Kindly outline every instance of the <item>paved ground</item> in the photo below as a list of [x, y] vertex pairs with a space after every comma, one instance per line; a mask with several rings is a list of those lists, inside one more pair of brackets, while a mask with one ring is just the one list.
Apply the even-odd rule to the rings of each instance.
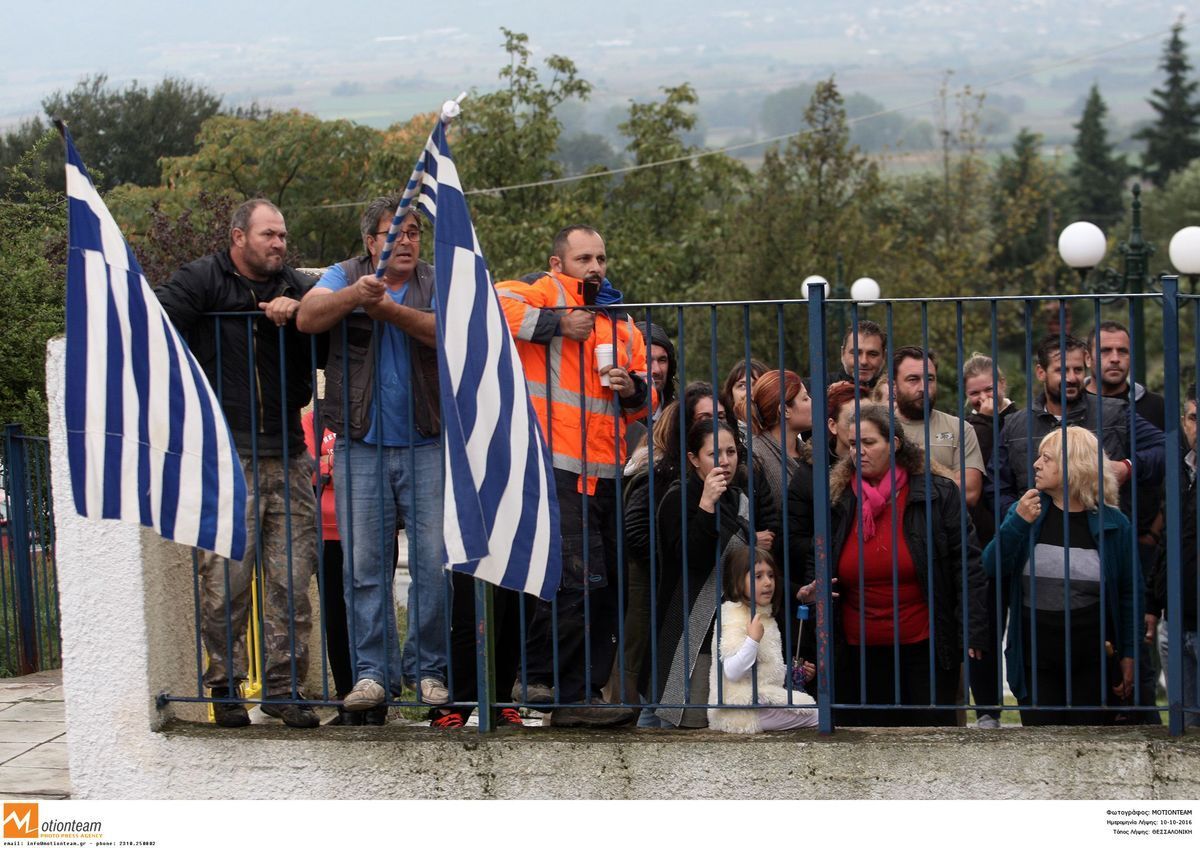
[[70, 797], [70, 789], [65, 732], [65, 710], [61, 669], [21, 677], [0, 679], [0, 798], [63, 799]]

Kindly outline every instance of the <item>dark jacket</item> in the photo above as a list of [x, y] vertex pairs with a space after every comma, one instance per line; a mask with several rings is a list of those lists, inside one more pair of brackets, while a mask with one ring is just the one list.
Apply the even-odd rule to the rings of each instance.
[[[1135, 647], [1134, 612], [1139, 602], [1140, 578], [1136, 585], [1134, 577], [1138, 570], [1130, 522], [1119, 509], [1105, 505], [1102, 509], [1088, 512], [1089, 527], [1098, 546], [1103, 531], [1102, 581], [1108, 607], [1109, 623], [1107, 633], [1123, 658], [1132, 658]], [[1030, 539], [1036, 544], [1050, 497], [1042, 494], [1043, 510], [1031, 525], [1017, 514], [1015, 503], [1009, 510], [993, 541], [989, 543], [983, 554], [983, 564], [988, 575], [994, 580], [1004, 577], [1009, 579], [1009, 620], [1005, 653], [1009, 686], [1018, 699], [1028, 695], [1024, 677], [1024, 650], [1021, 618], [1023, 603], [1022, 573], [1029, 556]]]
[[[331, 330], [328, 358], [325, 365], [325, 397], [322, 403], [322, 420], [326, 429], [360, 441], [370, 432], [372, 403], [374, 398], [374, 373], [378, 336], [374, 321], [360, 307], [346, 317], [340, 326]], [[440, 393], [436, 350], [413, 339], [410, 345], [410, 383], [413, 411], [412, 429], [423, 438], [435, 438], [440, 432]], [[432, 304], [435, 291], [434, 267], [419, 260], [405, 298], [405, 305], [415, 309], [426, 309]], [[367, 255], [339, 263], [350, 282], [373, 272], [372, 262]], [[349, 399], [349, 425], [345, 427], [346, 395]], [[348, 392], [343, 393], [343, 383], [349, 386]]]
[[[960, 490], [951, 480], [936, 474], [930, 477], [931, 488], [927, 489], [924, 474], [909, 475], [907, 504], [901, 520], [902, 529], [916, 570], [917, 580], [926, 601], [933, 609], [935, 651], [940, 668], [955, 669], [963, 660], [962, 631], [962, 609], [967, 609], [969, 647], [988, 649], [985, 575], [980, 564], [980, 551], [973, 529], [968, 521], [965, 541], [960, 534]], [[848, 540], [857, 515], [858, 499], [849, 483], [854, 467], [850, 460], [843, 460], [831, 473], [830, 487], [832, 536], [829, 555], [831, 567], [836, 565]], [[839, 607], [835, 602], [832, 632], [837, 647], [844, 647]], [[933, 549], [927, 546], [926, 507], [928, 490]], [[962, 593], [962, 573], [964, 554], [967, 580], [966, 597]], [[932, 565], [934, 597], [929, 597], [929, 572]]]
[[987, 469], [981, 497], [971, 512], [972, 518], [980, 544], [984, 545], [994, 537], [997, 520], [996, 515], [996, 505], [1001, 500], [997, 497], [998, 491], [998, 480], [993, 472], [994, 440], [994, 427], [1002, 434], [1007, 419], [1019, 409], [1015, 403], [1011, 403], [999, 413], [998, 425], [994, 416], [987, 416], [977, 413], [970, 414], [966, 419], [975, 431], [985, 465]]
[[161, 305], [197, 360], [219, 398], [239, 452], [248, 460], [252, 449], [263, 455], [282, 455], [285, 433], [287, 452], [291, 456], [306, 450], [299, 412], [312, 398], [313, 337], [299, 332], [292, 323], [281, 329], [265, 317], [209, 317], [209, 313], [258, 311], [258, 304], [283, 295], [298, 300], [313, 286], [313, 279], [287, 266], [265, 283], [254, 282], [238, 274], [228, 250], [187, 263], [154, 291]]
[[[1030, 487], [1028, 472], [1041, 439], [1054, 429], [1061, 426], [1053, 414], [1046, 411], [1044, 394], [1035, 400], [1031, 408], [1013, 413], [1005, 422], [1001, 437], [999, 477], [1001, 492], [1001, 507], [1004, 512]], [[1080, 398], [1065, 409], [1067, 426], [1081, 426], [1100, 434], [1106, 456], [1114, 461], [1130, 458], [1129, 408], [1125, 400], [1102, 398], [1083, 391]], [[1139, 415], [1135, 415], [1137, 483], [1157, 485], [1165, 475], [1165, 453], [1163, 433]], [[1122, 508], [1128, 515], [1132, 510], [1128, 483], [1121, 491]]]
[[[656, 622], [659, 632], [651, 635], [658, 645], [659, 688], [665, 684], [672, 657], [682, 635], [682, 614], [695, 604], [706, 581], [716, 565], [717, 559], [735, 534], [751, 545], [748, 522], [738, 514], [740, 499], [744, 491], [735, 484], [726, 489], [713, 514], [699, 508], [699, 504], [703, 491], [703, 482], [689, 469], [683, 487], [677, 479], [665, 492], [658, 508], [657, 523], [659, 550], [656, 595]], [[756, 487], [754, 509], [754, 531], [771, 530], [778, 535], [780, 529], [779, 514], [766, 487]], [[690, 633], [694, 646], [706, 639], [707, 633]], [[648, 657], [643, 664], [643, 685], [648, 677], [651, 665]], [[683, 593], [683, 574], [687, 573], [687, 593]], [[687, 520], [686, 535], [682, 524], [685, 514]], [[719, 602], [719, 597], [714, 599], [714, 611]], [[680, 611], [680, 616], [671, 615], [671, 611]]]

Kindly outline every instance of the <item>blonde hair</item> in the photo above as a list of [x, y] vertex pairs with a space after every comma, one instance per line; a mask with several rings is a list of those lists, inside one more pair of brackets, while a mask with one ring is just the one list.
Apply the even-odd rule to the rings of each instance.
[[[1067, 464], [1063, 477], [1070, 487], [1069, 493], [1064, 486], [1064, 494], [1074, 497], [1089, 511], [1098, 509], [1100, 498], [1099, 445], [1095, 435], [1088, 429], [1070, 425], [1066, 428], [1067, 450]], [[1047, 453], [1061, 464], [1063, 431], [1058, 427], [1042, 438], [1038, 451]], [[1119, 506], [1119, 487], [1114, 473], [1105, 462], [1103, 473], [1103, 491], [1105, 503], [1110, 506]]]
[[[964, 382], [977, 376], [985, 375], [989, 377], [993, 377], [993, 360], [984, 353], [974, 352], [963, 364], [962, 371]], [[1003, 370], [996, 366], [995, 373], [998, 382], [1006, 382]]]

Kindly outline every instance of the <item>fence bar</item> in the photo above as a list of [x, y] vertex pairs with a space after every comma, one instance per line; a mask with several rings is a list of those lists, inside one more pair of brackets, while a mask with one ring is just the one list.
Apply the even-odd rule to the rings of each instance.
[[36, 608], [30, 554], [30, 539], [28, 523], [28, 490], [25, 458], [21, 442], [23, 430], [19, 424], [8, 424], [5, 428], [5, 453], [8, 466], [8, 491], [12, 508], [9, 518], [9, 530], [11, 561], [15, 573], [17, 610], [19, 633], [19, 668], [22, 675], [36, 672], [39, 667], [39, 654], [36, 633]]
[[[493, 731], [492, 706], [496, 701], [494, 618], [493, 589], [488, 583], [479, 579], [473, 579], [476, 616], [475, 640], [476, 646], [476, 695], [478, 703], [478, 732], [482, 734]], [[451, 692], [452, 702], [456, 699]]]
[[[1180, 458], [1180, 401], [1179, 392], [1180, 366], [1178, 356], [1166, 355], [1164, 359], [1166, 489], [1166, 544], [1168, 619], [1168, 671], [1167, 675], [1168, 727], [1171, 736], [1181, 736], [1184, 731], [1183, 696], [1183, 625], [1181, 557], [1181, 500], [1176, 493], [1181, 491]], [[1163, 276], [1162, 281], [1163, 342], [1165, 351], [1177, 351], [1179, 347], [1178, 308], [1178, 276]], [[1195, 568], [1195, 563], [1189, 563], [1189, 567]]]
[[824, 423], [827, 419], [824, 283], [809, 283], [808, 321], [809, 357], [811, 376], [813, 421], [813, 499], [814, 537], [813, 542], [817, 594], [818, 728], [823, 735], [834, 731], [832, 708], [832, 676], [834, 672], [831, 638], [831, 606], [832, 602], [830, 548], [829, 540], [830, 526], [828, 468], [828, 430]]

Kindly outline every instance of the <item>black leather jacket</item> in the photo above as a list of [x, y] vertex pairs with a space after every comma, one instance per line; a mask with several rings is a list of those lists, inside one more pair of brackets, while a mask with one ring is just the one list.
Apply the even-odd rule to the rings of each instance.
[[160, 303], [188, 345], [219, 398], [239, 452], [247, 460], [254, 449], [261, 455], [276, 456], [294, 455], [306, 450], [299, 412], [312, 398], [313, 337], [299, 332], [292, 322], [281, 329], [265, 317], [239, 316], [212, 317], [210, 313], [258, 311], [258, 303], [283, 295], [299, 300], [315, 281], [288, 266], [265, 282], [255, 282], [239, 275], [227, 250], [188, 263], [175, 272], [167, 282], [154, 289]]

